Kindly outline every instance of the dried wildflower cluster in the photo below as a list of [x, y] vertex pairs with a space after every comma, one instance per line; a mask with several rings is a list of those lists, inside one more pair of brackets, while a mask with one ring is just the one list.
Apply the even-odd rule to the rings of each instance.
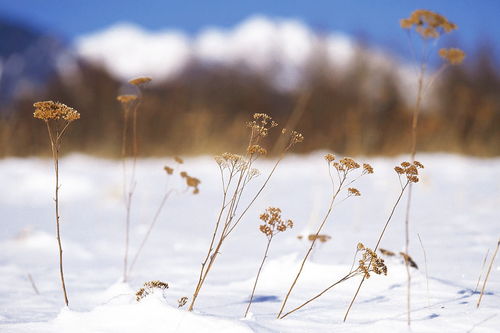
[[374, 273], [378, 275], [382, 274], [387, 275], [387, 268], [385, 264], [383, 259], [379, 258], [375, 252], [369, 248], [366, 248], [362, 243], [358, 243], [357, 248], [357, 252], [361, 252], [361, 259], [357, 262], [359, 263], [358, 267], [356, 271], [364, 275], [365, 279], [370, 277], [370, 273]]
[[80, 118], [80, 113], [74, 109], [64, 104], [59, 102], [49, 101], [43, 101], [34, 103], [35, 110], [33, 114], [34, 118], [40, 119], [45, 121], [54, 120], [64, 120], [68, 122], [71, 122]]
[[424, 38], [437, 38], [444, 33], [448, 33], [458, 28], [457, 25], [447, 20], [447, 18], [437, 13], [427, 10], [419, 9], [421, 10], [416, 10], [407, 18], [400, 20], [400, 24], [402, 28], [407, 29], [411, 29], [415, 26], [415, 31], [420, 34]]
[[281, 216], [281, 209], [273, 207], [270, 207], [265, 210], [265, 212], [261, 214], [259, 218], [264, 224], [260, 225], [259, 229], [263, 233], [269, 238], [271, 238], [279, 232], [283, 232], [293, 227], [293, 221], [289, 219], [284, 221]]
[[137, 95], [130, 94], [126, 94], [128, 95], [121, 95], [117, 96], [116, 100], [123, 104], [127, 104], [135, 101], [139, 98], [138, 97]]
[[251, 136], [250, 145], [256, 144], [260, 139], [266, 137], [268, 134], [270, 129], [275, 127], [279, 125], [268, 115], [263, 113], [254, 113], [252, 121], [247, 122], [247, 127], [251, 128]]
[[199, 179], [191, 176], [187, 173], [188, 172], [183, 171], [181, 173], [180, 171], [180, 176], [185, 179], [186, 183], [187, 186], [193, 188], [193, 194], [198, 194], [199, 192], [199, 187], [198, 187], [201, 182]]
[[267, 150], [259, 145], [255, 144], [256, 145], [252, 145], [247, 148], [247, 153], [250, 155], [258, 154], [259, 155], [265, 155], [267, 154]]
[[155, 289], [160, 290], [161, 290], [163, 294], [165, 290], [169, 288], [169, 284], [161, 281], [156, 280], [154, 281], [149, 281], [144, 283], [142, 288], [139, 289], [136, 293], [136, 301], [138, 302], [143, 299], [147, 296], [153, 293], [154, 293]]
[[[354, 170], [362, 168], [361, 174], [358, 177], [368, 174], [373, 174], [374, 170], [372, 166], [366, 162], [361, 165], [353, 159], [349, 157], [345, 157], [338, 161], [333, 154], [326, 154], [324, 157], [329, 166], [333, 166], [337, 172], [341, 188], [346, 182], [348, 175]], [[360, 196], [361, 192], [356, 188], [350, 186], [347, 190], [348, 196]], [[347, 184], [353, 183], [358, 178], [356, 178]]]
[[456, 48], [451, 48], [447, 49], [443, 48], [439, 50], [439, 55], [449, 63], [453, 65], [457, 65], [462, 63], [465, 57], [465, 52], [460, 49]]
[[418, 177], [419, 173], [418, 169], [422, 169], [425, 167], [420, 162], [416, 161], [412, 163], [405, 161], [400, 164], [400, 166], [396, 166], [394, 169], [400, 178], [402, 177], [400, 176], [406, 176], [407, 180], [407, 182], [412, 183], [416, 183], [420, 180], [419, 179]]

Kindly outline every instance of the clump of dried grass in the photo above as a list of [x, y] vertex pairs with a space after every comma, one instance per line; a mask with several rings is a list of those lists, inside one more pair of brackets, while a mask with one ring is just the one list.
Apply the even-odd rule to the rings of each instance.
[[59, 250], [59, 266], [61, 282], [66, 306], [68, 306], [68, 298], [65, 284], [63, 268], [63, 252], [60, 231], [59, 200], [59, 191], [60, 187], [59, 182], [59, 155], [62, 140], [67, 129], [72, 122], [80, 118], [80, 113], [74, 109], [62, 103], [50, 101], [43, 101], [34, 103], [35, 110], [33, 114], [34, 118], [43, 120], [46, 124], [48, 132], [54, 165], [55, 177], [55, 197], [56, 231]]
[[139, 302], [143, 299], [147, 297], [148, 295], [152, 294], [157, 290], [161, 292], [163, 297], [165, 297], [165, 292], [169, 287], [168, 283], [163, 282], [158, 280], [152, 280], [154, 281], [149, 281], [144, 283], [142, 287], [136, 292], [136, 301]]

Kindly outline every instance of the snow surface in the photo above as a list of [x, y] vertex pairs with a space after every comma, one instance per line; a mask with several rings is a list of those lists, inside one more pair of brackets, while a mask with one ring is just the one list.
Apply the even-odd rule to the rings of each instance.
[[[401, 260], [388, 258], [389, 276], [374, 276], [365, 283], [346, 323], [342, 323], [343, 315], [360, 279], [354, 279], [340, 285], [308, 306], [283, 320], [274, 319], [307, 245], [296, 237], [311, 233], [326, 210], [330, 188], [325, 163], [320, 152], [311, 155], [287, 157], [254, 207], [225, 244], [192, 313], [177, 308], [177, 298], [191, 296], [196, 283], [201, 261], [206, 252], [221, 197], [218, 170], [211, 157], [188, 158], [182, 168], [202, 180], [200, 195], [194, 196], [182, 191], [169, 200], [128, 284], [120, 283], [124, 234], [124, 207], [121, 194], [122, 185], [121, 162], [78, 155], [67, 156], [60, 162], [62, 229], [66, 277], [70, 306], [65, 309], [59, 283], [54, 221], [52, 164], [50, 160], [31, 158], [21, 159], [11, 158], [0, 160], [0, 201], [2, 224], [0, 231], [0, 332], [121, 332], [406, 332], [405, 294], [406, 272]], [[500, 234], [500, 159], [479, 159], [441, 154], [418, 157], [426, 165], [421, 182], [415, 186], [412, 219], [410, 252], [420, 269], [412, 271], [412, 332], [498, 332], [500, 325], [500, 259], [495, 262], [481, 307], [476, 309], [478, 294], [474, 292], [484, 256], [489, 247], [492, 251]], [[366, 160], [374, 166], [376, 174], [362, 178], [357, 186], [364, 195], [346, 201], [336, 207], [324, 231], [333, 239], [317, 247], [290, 299], [288, 307], [297, 306], [348, 272], [357, 241], [373, 246], [398, 193], [399, 184], [392, 168], [401, 158], [375, 158]], [[132, 253], [136, 249], [164, 193], [164, 164], [174, 164], [166, 158], [140, 160], [138, 164], [138, 183], [132, 209]], [[295, 228], [281, 235], [274, 240], [257, 289], [251, 317], [242, 319], [256, 273], [265, 248], [265, 238], [258, 230], [258, 216], [267, 206], [277, 206], [283, 209], [283, 216], [294, 220]], [[400, 206], [380, 246], [396, 252], [404, 247], [403, 222], [404, 208]], [[170, 283], [164, 297], [156, 293], [137, 303], [134, 294], [144, 281], [160, 280]], [[428, 281], [422, 251], [416, 234], [421, 236], [427, 255]], [[272, 161], [261, 161], [261, 172], [270, 170]], [[32, 275], [40, 294], [35, 294], [27, 275]]]

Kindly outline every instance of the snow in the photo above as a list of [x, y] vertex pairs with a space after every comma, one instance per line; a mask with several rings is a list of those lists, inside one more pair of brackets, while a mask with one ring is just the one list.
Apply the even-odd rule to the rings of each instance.
[[[274, 319], [308, 243], [296, 237], [312, 232], [326, 210], [330, 191], [328, 175], [322, 153], [287, 157], [254, 207], [225, 244], [192, 313], [177, 307], [177, 299], [192, 296], [202, 258], [206, 253], [221, 195], [216, 163], [208, 156], [187, 158], [182, 168], [202, 180], [199, 196], [181, 192], [170, 198], [128, 282], [121, 283], [124, 231], [121, 162], [78, 155], [67, 156], [60, 162], [62, 235], [66, 281], [70, 304], [64, 308], [60, 289], [54, 221], [52, 164], [50, 160], [34, 158], [9, 158], [0, 160], [0, 202], [2, 221], [0, 232], [0, 332], [100, 332], [322, 332], [406, 332], [406, 270], [400, 258], [387, 258], [388, 276], [372, 276], [364, 285], [346, 323], [341, 320], [360, 279], [349, 280], [307, 306], [282, 320]], [[500, 325], [500, 259], [495, 261], [480, 309], [476, 309], [478, 293], [474, 292], [484, 256], [488, 248], [493, 250], [500, 234], [500, 182], [500, 159], [481, 159], [445, 154], [423, 154], [418, 157], [425, 166], [421, 182], [415, 186], [412, 216], [410, 253], [420, 268], [412, 271], [412, 332], [497, 332]], [[375, 174], [362, 178], [357, 185], [363, 196], [349, 199], [336, 207], [325, 229], [332, 239], [316, 248], [288, 303], [287, 310], [293, 308], [320, 291], [348, 272], [357, 241], [372, 247], [398, 194], [399, 185], [392, 167], [404, 157], [390, 158], [359, 158], [374, 165]], [[164, 164], [173, 165], [171, 158], [139, 160], [137, 188], [132, 207], [131, 253], [137, 248], [165, 191]], [[279, 206], [283, 211], [283, 216], [294, 220], [296, 227], [274, 239], [257, 288], [250, 318], [242, 318], [265, 247], [266, 238], [258, 231], [258, 214], [269, 206]], [[404, 248], [404, 208], [401, 204], [380, 246], [396, 253]], [[164, 295], [156, 293], [136, 302], [134, 293], [149, 280], [161, 280], [171, 285]], [[263, 173], [270, 170], [273, 161], [263, 160], [259, 166]], [[426, 266], [417, 234], [421, 237], [427, 256]], [[32, 276], [40, 294], [35, 294], [27, 275]], [[263, 182], [263, 175], [254, 182]]]

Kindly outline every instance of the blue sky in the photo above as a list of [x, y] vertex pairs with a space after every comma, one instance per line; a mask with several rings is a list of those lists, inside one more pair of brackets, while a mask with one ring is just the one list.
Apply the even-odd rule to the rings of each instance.
[[481, 41], [488, 40], [500, 46], [500, 21], [497, 16], [500, 11], [500, 0], [424, 0], [314, 0], [304, 1], [290, 0], [286, 1], [278, 0], [185, 0], [181, 1], [153, 0], [22, 0], [0, 0], [0, 16], [12, 20], [26, 23], [70, 39], [105, 28], [117, 22], [134, 22], [150, 30], [177, 29], [192, 35], [208, 26], [231, 27], [252, 15], [261, 14], [271, 17], [300, 19], [318, 32], [339, 31], [362, 38], [397, 52], [403, 52], [407, 47], [407, 41], [398, 24], [399, 19], [408, 16], [411, 11], [421, 8], [437, 11], [459, 25], [459, 30], [454, 33], [452, 38], [462, 46], [469, 50]]

